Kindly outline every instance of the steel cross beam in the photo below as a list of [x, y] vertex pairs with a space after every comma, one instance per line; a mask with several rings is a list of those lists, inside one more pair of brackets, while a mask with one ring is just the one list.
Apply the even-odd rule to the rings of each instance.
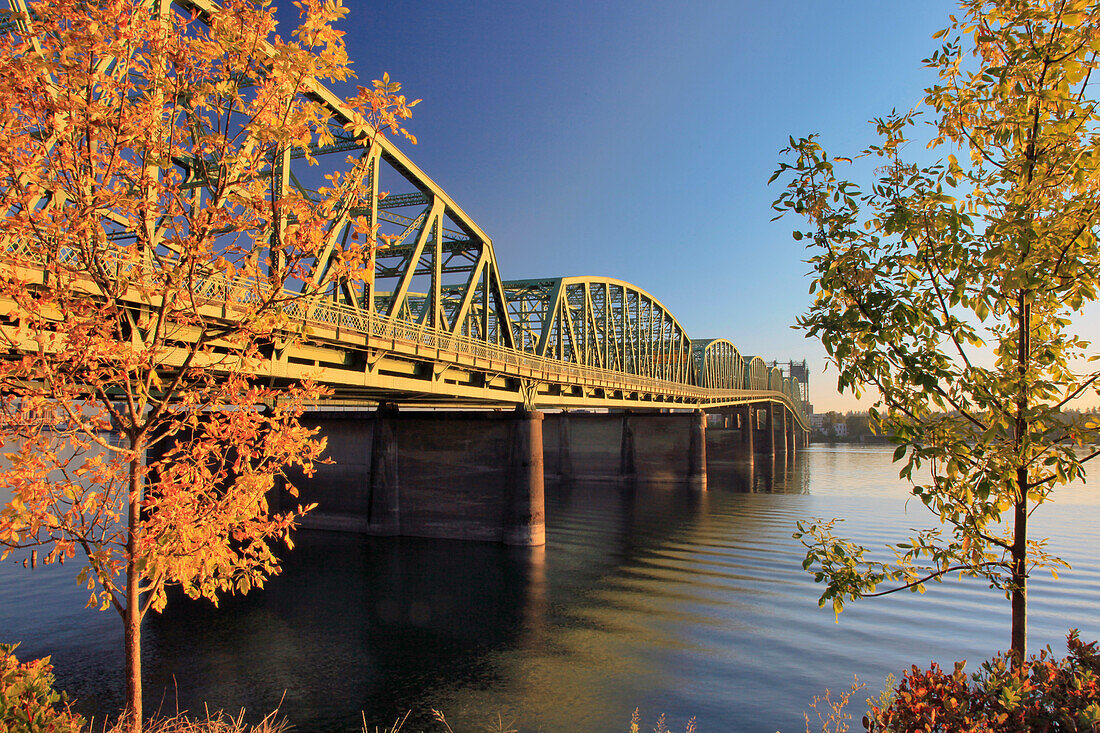
[[[804, 386], [756, 357], [745, 357], [726, 339], [691, 339], [676, 317], [654, 296], [632, 283], [605, 277], [564, 277], [503, 281], [492, 241], [470, 216], [390, 140], [373, 130], [352, 134], [354, 115], [331, 90], [313, 83], [301, 92], [328, 112], [330, 140], [304, 151], [276, 153], [264, 175], [274, 198], [293, 188], [315, 202], [325, 174], [336, 174], [343, 187], [329, 224], [323, 249], [300, 284], [301, 297], [288, 304], [286, 337], [266, 348], [263, 365], [251, 368], [256, 378], [282, 384], [310, 377], [333, 388], [333, 400], [364, 401], [384, 400], [427, 405], [563, 407], [710, 408], [757, 402], [783, 404], [806, 430]], [[254, 297], [258, 286], [213, 276], [199, 284], [203, 317], [231, 322], [239, 298]], [[374, 265], [362, 281], [341, 281], [334, 263], [341, 249], [354, 245], [350, 234], [359, 216], [376, 235], [362, 244]], [[25, 243], [0, 240], [0, 260], [26, 274], [32, 288], [45, 282], [45, 267]], [[179, 161], [189, 172], [184, 188], [198, 197], [208, 190], [220, 160]], [[214, 0], [173, 0], [175, 10], [202, 21], [218, 9]], [[16, 334], [20, 312], [13, 302], [0, 302], [0, 328]], [[103, 217], [110, 242], [133, 236], [109, 211]], [[291, 224], [283, 218], [275, 229]]]

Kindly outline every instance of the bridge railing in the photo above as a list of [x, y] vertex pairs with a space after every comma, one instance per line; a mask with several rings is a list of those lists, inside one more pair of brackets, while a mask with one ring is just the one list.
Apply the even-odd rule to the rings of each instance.
[[[435, 350], [467, 355], [511, 367], [518, 373], [526, 371], [557, 381], [583, 383], [601, 382], [614, 383], [616, 389], [671, 393], [703, 401], [708, 400], [736, 399], [745, 396], [745, 390], [708, 389], [687, 384], [594, 367], [576, 365], [456, 334], [379, 314], [366, 312], [338, 303], [313, 304], [300, 300], [288, 305], [287, 314], [304, 322], [354, 331], [375, 338], [416, 344]], [[793, 411], [800, 412], [799, 407], [785, 392], [779, 391]]]
[[[602, 383], [614, 385], [614, 389], [645, 391], [679, 395], [702, 402], [744, 398], [746, 391], [702, 388], [698, 386], [595, 367], [572, 364], [405, 320], [358, 309], [352, 306], [333, 302], [321, 302], [291, 291], [284, 291], [285, 304], [283, 308], [288, 317], [304, 324], [351, 331], [373, 339], [405, 343], [437, 351], [464, 355], [506, 367], [516, 376], [582, 384]], [[233, 282], [222, 277], [196, 287], [206, 297], [222, 299], [227, 302], [252, 303], [257, 296], [255, 284], [250, 282]], [[800, 413], [800, 406], [783, 391], [777, 391], [792, 410]]]
[[[741, 400], [747, 396], [744, 390], [707, 389], [693, 385], [596, 367], [568, 363], [401, 319], [358, 309], [341, 303], [318, 301], [318, 297], [283, 289], [281, 307], [289, 319], [303, 324], [351, 331], [372, 339], [397, 342], [437, 351], [458, 354], [491, 362], [495, 368], [504, 367], [516, 377], [567, 383], [611, 385], [611, 389], [676, 395], [703, 404], [716, 401]], [[224, 307], [228, 316], [237, 306], [255, 306], [271, 299], [271, 292], [265, 284], [254, 280], [214, 275], [193, 277], [189, 286], [197, 301], [206, 305]], [[21, 264], [46, 265], [46, 259], [40, 250], [8, 241], [0, 251]], [[101, 253], [101, 265], [109, 276], [130, 275], [142, 268], [142, 263], [122, 260], [117, 253]], [[768, 395], [781, 398], [793, 411], [801, 415], [801, 405], [784, 391], [756, 390], [758, 399]], [[59, 255], [60, 261], [80, 267], [77, 254], [63, 249]]]

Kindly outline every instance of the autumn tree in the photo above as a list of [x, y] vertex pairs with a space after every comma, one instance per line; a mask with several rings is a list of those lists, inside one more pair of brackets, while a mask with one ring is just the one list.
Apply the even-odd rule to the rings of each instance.
[[[352, 237], [335, 237], [331, 223], [338, 208], [362, 204], [364, 167], [327, 178], [316, 190], [280, 184], [279, 166], [333, 143], [332, 109], [322, 104], [319, 85], [351, 78], [342, 36], [332, 24], [347, 12], [338, 0], [300, 0], [300, 23], [287, 40], [276, 35], [275, 9], [261, 0], [168, 2], [160, 0], [14, 2], [0, 33], [0, 425], [10, 467], [0, 473], [0, 489], [11, 497], [0, 513], [0, 547], [4, 556], [19, 548], [40, 548], [46, 563], [82, 555], [79, 579], [90, 591], [89, 605], [117, 611], [124, 625], [126, 694], [130, 731], [142, 725], [140, 630], [143, 616], [164, 607], [168, 587], [215, 600], [221, 592], [247, 592], [279, 569], [274, 542], [290, 543], [289, 531], [300, 514], [273, 509], [268, 497], [286, 465], [309, 472], [324, 443], [298, 422], [304, 404], [324, 391], [313, 383], [280, 383], [265, 371], [265, 356], [303, 335], [302, 319], [290, 314], [318, 297], [319, 282], [309, 275], [323, 256], [329, 277], [353, 284], [373, 267], [370, 225], [360, 220]], [[345, 136], [368, 144], [380, 128], [398, 132], [410, 105], [386, 76], [344, 103]]]
[[[893, 560], [880, 561], [859, 545], [833, 535], [833, 522], [803, 522], [797, 535], [807, 547], [805, 566], [827, 585], [820, 601], [840, 611], [846, 601], [907, 589], [923, 591], [925, 583], [955, 572], [982, 579], [1012, 599], [1011, 651], [1017, 661], [1025, 659], [1027, 579], [1038, 567], [1055, 571], [1065, 563], [1045, 552], [1043, 542], [1028, 535], [1029, 517], [1065, 483], [1083, 478], [1100, 436], [1096, 417], [1067, 411], [1097, 398], [1100, 373], [1087, 369], [1092, 348], [1082, 321], [1082, 309], [1096, 300], [1100, 262], [1100, 129], [1093, 75], [1100, 51], [1100, 4], [1078, 0], [965, 0], [947, 28], [936, 34], [942, 44], [924, 63], [939, 75], [918, 110], [874, 120], [880, 140], [852, 160], [830, 156], [815, 137], [793, 139], [775, 175], [787, 184], [774, 208], [804, 217], [808, 225], [793, 236], [809, 243], [815, 301], [798, 325], [821, 341], [838, 370], [840, 389], [879, 396], [873, 418], [898, 444], [894, 460], [905, 460], [901, 475], [912, 482], [912, 492], [940, 519], [940, 525], [892, 546]], [[866, 166], [871, 183], [862, 187], [838, 174], [838, 165]]]

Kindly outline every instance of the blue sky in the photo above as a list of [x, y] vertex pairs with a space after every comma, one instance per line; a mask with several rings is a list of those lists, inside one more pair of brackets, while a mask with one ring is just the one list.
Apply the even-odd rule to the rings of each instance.
[[877, 2], [460, 2], [346, 0], [351, 12], [342, 26], [361, 84], [388, 72], [412, 98], [423, 98], [408, 126], [421, 142], [402, 147], [489, 233], [505, 279], [565, 275], [606, 275], [633, 282], [666, 303], [693, 338], [727, 337], [745, 353], [782, 359], [806, 357], [811, 363], [811, 396], [817, 410], [854, 408], [854, 401], [836, 396], [834, 376], [820, 373], [825, 362], [822, 347], [789, 327], [810, 304], [804, 249], [789, 236], [795, 220], [770, 221], [778, 187], [766, 185], [788, 136], [818, 132], [833, 154], [852, 155], [872, 140], [867, 120], [916, 103], [931, 78], [920, 62], [936, 47], [931, 35], [945, 25], [954, 4], [939, 1]]

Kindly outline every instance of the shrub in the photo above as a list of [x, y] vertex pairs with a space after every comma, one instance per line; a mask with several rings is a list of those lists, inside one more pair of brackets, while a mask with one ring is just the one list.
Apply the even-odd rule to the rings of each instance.
[[78, 733], [83, 725], [83, 719], [70, 711], [69, 703], [65, 695], [53, 689], [54, 677], [48, 657], [20, 663], [13, 653], [16, 645], [0, 644], [0, 730], [10, 733]]
[[969, 676], [963, 672], [965, 662], [957, 663], [950, 674], [933, 662], [926, 671], [914, 666], [904, 675], [888, 705], [873, 704], [865, 723], [869, 729], [883, 733], [969, 733], [973, 732], [1010, 733], [1033, 731], [1045, 733], [1082, 732], [1100, 732], [1100, 654], [1096, 642], [1082, 643], [1076, 629], [1067, 636], [1068, 657], [1060, 660], [1054, 659], [1049, 647], [1013, 669], [1009, 655], [1000, 655], [982, 664], [980, 670]]

